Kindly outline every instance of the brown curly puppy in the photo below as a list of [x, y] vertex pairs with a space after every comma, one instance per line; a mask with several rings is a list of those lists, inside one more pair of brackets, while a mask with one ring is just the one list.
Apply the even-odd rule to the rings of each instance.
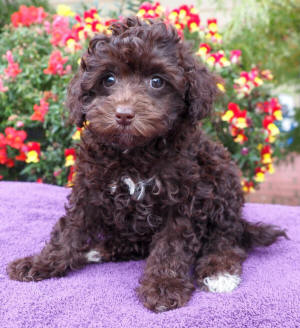
[[138, 289], [138, 295], [146, 307], [154, 311], [164, 311], [182, 306], [189, 300], [196, 284], [204, 289], [216, 292], [228, 292], [233, 290], [240, 282], [241, 265], [250, 249], [256, 246], [271, 245], [279, 236], [286, 236], [285, 232], [275, 227], [261, 224], [250, 224], [242, 219], [241, 210], [244, 202], [240, 182], [239, 171], [222, 145], [212, 142], [201, 132], [198, 121], [209, 114], [217, 91], [215, 77], [195, 59], [186, 44], [180, 40], [174, 28], [161, 22], [142, 22], [135, 18], [128, 18], [122, 23], [112, 24], [112, 36], [98, 35], [91, 41], [87, 52], [83, 56], [80, 69], [70, 84], [68, 95], [68, 106], [73, 120], [79, 126], [85, 126], [77, 156], [75, 182], [65, 214], [55, 225], [49, 242], [39, 254], [16, 260], [8, 266], [8, 273], [11, 279], [23, 281], [37, 281], [48, 278], [65, 275], [67, 271], [79, 268], [90, 262], [116, 261], [147, 258], [145, 270]]

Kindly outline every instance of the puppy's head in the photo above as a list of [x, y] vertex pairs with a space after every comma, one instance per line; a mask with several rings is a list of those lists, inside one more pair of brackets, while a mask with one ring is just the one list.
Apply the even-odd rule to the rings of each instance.
[[89, 129], [105, 143], [113, 144], [122, 148], [130, 148], [145, 144], [155, 138], [163, 136], [178, 126], [178, 122], [187, 121], [193, 124], [210, 113], [216, 92], [216, 81], [213, 75], [201, 64], [195, 59], [186, 44], [181, 41], [175, 29], [160, 22], [143, 22], [136, 18], [128, 18], [121, 23], [116, 23], [111, 26], [112, 36], [97, 35], [91, 41], [87, 52], [83, 55], [79, 71], [69, 85], [67, 103], [70, 110], [71, 118], [78, 126], [82, 126], [85, 121], [89, 121]]

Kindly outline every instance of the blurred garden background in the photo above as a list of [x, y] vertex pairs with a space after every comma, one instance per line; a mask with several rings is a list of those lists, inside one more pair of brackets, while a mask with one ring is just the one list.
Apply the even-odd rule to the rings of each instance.
[[82, 2], [75, 0], [0, 0], [0, 180], [20, 180], [71, 186], [76, 156], [76, 145], [80, 139], [81, 129], [70, 125], [64, 103], [68, 83], [78, 68], [80, 58], [90, 39], [97, 33], [110, 33], [109, 24], [127, 15], [137, 15], [144, 19], [162, 19], [168, 24], [173, 24], [182, 38], [191, 43], [196, 56], [212, 70], [222, 77], [217, 85], [222, 95], [216, 105], [216, 111], [212, 118], [201, 123], [203, 127], [211, 137], [223, 143], [231, 153], [241, 170], [241, 182], [248, 201], [300, 205], [300, 22], [300, 2], [296, 0], [257, 0], [177, 1], [146, 2], [135, 0], [86, 0]]

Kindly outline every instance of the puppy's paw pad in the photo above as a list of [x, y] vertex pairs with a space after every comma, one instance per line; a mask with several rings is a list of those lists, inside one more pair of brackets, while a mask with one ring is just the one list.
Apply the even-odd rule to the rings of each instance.
[[204, 278], [203, 281], [204, 285], [207, 287], [208, 291], [215, 293], [227, 293], [231, 292], [235, 289], [237, 288], [241, 281], [241, 280], [240, 276], [232, 274], [226, 273], [219, 273], [219, 274], [209, 277]]
[[100, 253], [99, 252], [95, 250], [92, 250], [85, 254], [85, 255], [88, 262], [98, 263], [102, 262], [102, 258]]

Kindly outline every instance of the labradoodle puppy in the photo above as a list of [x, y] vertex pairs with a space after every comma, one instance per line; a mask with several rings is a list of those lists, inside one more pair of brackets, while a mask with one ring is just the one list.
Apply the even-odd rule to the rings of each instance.
[[239, 171], [222, 145], [211, 141], [200, 129], [199, 120], [209, 115], [217, 92], [216, 79], [207, 69], [194, 58], [189, 48], [178, 36], [175, 29], [157, 21], [143, 22], [136, 18], [129, 18], [111, 26], [112, 35], [98, 35], [91, 40], [88, 50], [82, 57], [80, 69], [69, 86], [67, 102], [71, 118], [79, 127], [84, 127], [77, 155], [75, 182], [66, 207], [66, 213], [54, 226], [50, 240], [39, 254], [26, 257], [10, 263], [7, 270], [11, 279], [23, 281], [36, 281], [65, 275], [69, 270], [77, 269], [89, 263], [146, 259], [145, 269], [137, 291], [140, 299], [147, 308], [157, 312], [181, 307], [188, 302], [196, 285], [205, 290], [215, 292], [230, 292], [239, 285], [243, 261], [252, 247], [270, 245], [281, 236], [286, 236], [285, 232], [274, 226], [250, 223], [242, 219], [243, 195], [241, 188]]

